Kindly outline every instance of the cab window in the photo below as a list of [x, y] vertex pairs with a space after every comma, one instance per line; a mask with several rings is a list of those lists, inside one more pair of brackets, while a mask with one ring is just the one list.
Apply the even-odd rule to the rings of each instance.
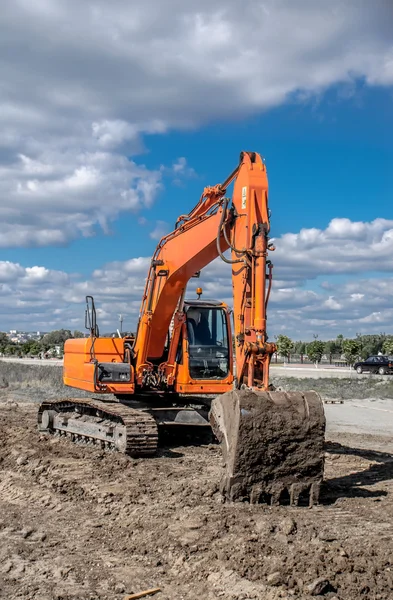
[[189, 349], [189, 360], [190, 376], [195, 379], [221, 379], [226, 377], [229, 372], [229, 358], [227, 314], [222, 308], [190, 307], [187, 312], [187, 329]]

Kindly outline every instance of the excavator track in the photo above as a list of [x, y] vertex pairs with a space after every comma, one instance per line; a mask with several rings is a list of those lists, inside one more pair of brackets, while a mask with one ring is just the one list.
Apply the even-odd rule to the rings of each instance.
[[40, 432], [67, 437], [75, 443], [85, 443], [89, 445], [97, 445], [104, 449], [119, 451], [134, 457], [143, 456], [151, 456], [156, 453], [158, 445], [158, 429], [155, 419], [146, 412], [129, 407], [116, 402], [103, 401], [96, 399], [70, 398], [42, 402], [38, 412], [38, 427]]

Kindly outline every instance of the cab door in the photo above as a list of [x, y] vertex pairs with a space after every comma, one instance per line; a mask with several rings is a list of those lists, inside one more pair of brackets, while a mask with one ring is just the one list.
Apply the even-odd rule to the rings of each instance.
[[182, 353], [182, 360], [178, 366], [177, 391], [185, 393], [195, 392], [206, 393], [220, 393], [231, 390], [233, 386], [233, 363], [232, 338], [228, 312], [225, 307], [199, 306], [190, 306], [187, 311], [183, 332]]

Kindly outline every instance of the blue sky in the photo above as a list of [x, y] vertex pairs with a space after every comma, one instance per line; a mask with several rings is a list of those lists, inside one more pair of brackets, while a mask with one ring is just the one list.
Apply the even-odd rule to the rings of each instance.
[[[341, 95], [346, 86], [336, 86], [317, 100], [295, 101], [248, 118], [215, 123], [196, 130], [148, 136], [145, 141], [145, 151], [136, 157], [136, 161], [156, 170], [163, 162], [171, 164], [180, 156], [186, 157], [188, 165], [195, 170], [195, 175], [175, 184], [170, 176], [164, 179], [164, 186], [152, 208], [124, 215], [112, 225], [112, 231], [108, 236], [97, 228], [95, 237], [76, 240], [65, 246], [52, 246], [49, 254], [47, 248], [29, 248], [5, 249], [2, 253], [3, 260], [44, 264], [49, 268], [87, 274], [102, 263], [152, 254], [157, 243], [148, 236], [158, 219], [173, 225], [179, 214], [190, 210], [197, 201], [204, 186], [221, 182], [236, 165], [240, 150], [251, 149], [265, 156], [268, 169], [273, 236], [313, 227], [324, 229], [333, 217], [346, 217], [355, 221], [369, 221], [381, 216], [393, 219], [393, 137], [389, 132], [393, 131], [393, 91], [389, 89], [368, 89], [359, 83], [348, 97]], [[138, 219], [142, 215], [148, 222], [140, 226]]]
[[[392, 331], [393, 211], [393, 82], [392, 3], [380, 0], [370, 6], [350, 0], [344, 5], [337, 0], [323, 6], [304, 0], [293, 5], [289, 0], [245, 2], [241, 12], [235, 0], [186, 4], [171, 22], [158, 0], [148, 0], [137, 14], [125, 0], [116, 0], [109, 6], [102, 0], [94, 0], [87, 6], [61, 0], [29, 6], [20, 0], [14, 1], [0, 20], [0, 32], [6, 58], [0, 70], [3, 92], [1, 103], [0, 183], [0, 328], [45, 328], [81, 326], [83, 295], [94, 291], [101, 306], [101, 318], [106, 327], [113, 326], [119, 311], [125, 313], [130, 327], [134, 325], [146, 266], [161, 233], [170, 230], [178, 215], [192, 209], [205, 185], [221, 182], [235, 166], [242, 149], [263, 153], [268, 169], [273, 236], [279, 249], [274, 257], [276, 285], [272, 298], [270, 322], [274, 333], [286, 332], [298, 338], [319, 330], [321, 337], [383, 328]], [[230, 279], [223, 265], [207, 267], [202, 279], [208, 293], [230, 301]], [[20, 36], [31, 50], [28, 58], [16, 42]]]

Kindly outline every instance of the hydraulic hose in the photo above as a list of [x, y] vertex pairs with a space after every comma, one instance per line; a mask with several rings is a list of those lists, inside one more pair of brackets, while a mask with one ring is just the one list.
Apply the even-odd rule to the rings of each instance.
[[239, 250], [234, 247], [231, 242], [228, 238], [225, 226], [223, 229], [224, 238], [232, 251], [239, 255], [244, 255], [244, 251]]
[[[226, 198], [223, 203], [222, 208], [222, 213], [219, 225], [218, 230], [216, 241], [217, 250], [220, 257], [225, 263], [230, 264], [242, 263], [244, 260], [243, 258], [235, 259], [236, 260], [227, 259], [222, 252], [220, 245], [220, 237], [223, 225], [227, 212], [227, 208], [229, 200], [230, 199]], [[230, 247], [232, 247], [228, 241], [224, 233], [225, 238]]]

